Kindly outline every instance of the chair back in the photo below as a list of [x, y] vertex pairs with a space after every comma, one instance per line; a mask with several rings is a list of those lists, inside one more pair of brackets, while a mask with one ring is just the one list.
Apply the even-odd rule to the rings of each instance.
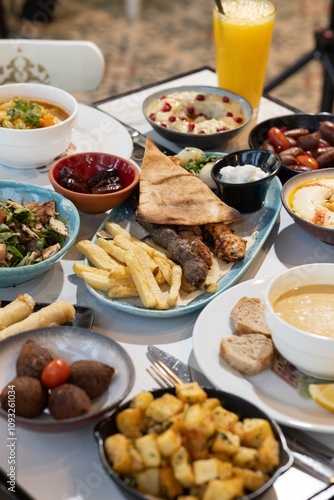
[[105, 67], [104, 55], [95, 43], [88, 41], [56, 40], [0, 39], [0, 84], [29, 82], [49, 84], [70, 92], [91, 91], [97, 89], [101, 83], [104, 75]]

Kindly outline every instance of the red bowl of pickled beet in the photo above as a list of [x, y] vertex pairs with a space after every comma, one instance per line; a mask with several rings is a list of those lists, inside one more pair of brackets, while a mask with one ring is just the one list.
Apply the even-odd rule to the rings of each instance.
[[138, 184], [140, 173], [139, 168], [136, 164], [129, 160], [112, 154], [97, 152], [84, 152], [70, 155], [61, 158], [54, 162], [48, 171], [49, 179], [55, 191], [61, 194], [73, 202], [77, 209], [85, 213], [96, 214], [105, 212], [123, 203], [132, 193]]

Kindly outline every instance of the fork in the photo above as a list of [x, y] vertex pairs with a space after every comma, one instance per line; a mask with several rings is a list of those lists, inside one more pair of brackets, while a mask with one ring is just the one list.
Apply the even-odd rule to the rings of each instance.
[[159, 360], [153, 362], [151, 366], [145, 370], [149, 373], [149, 374], [160, 387], [163, 388], [173, 387], [177, 384], [184, 383], [176, 374], [172, 372], [169, 367]]

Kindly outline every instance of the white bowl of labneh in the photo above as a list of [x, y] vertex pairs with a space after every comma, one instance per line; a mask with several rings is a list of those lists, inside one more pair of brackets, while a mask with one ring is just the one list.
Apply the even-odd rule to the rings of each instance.
[[266, 319], [272, 335], [272, 339], [277, 350], [298, 369], [311, 376], [321, 379], [334, 380], [334, 264], [317, 263], [294, 267], [274, 278], [269, 285], [265, 294], [265, 311]]
[[160, 90], [146, 98], [143, 104], [143, 112], [145, 117], [156, 132], [166, 139], [180, 146], [192, 146], [205, 149], [222, 144], [236, 135], [251, 121], [253, 111], [251, 105], [241, 96], [222, 88], [206, 86], [180, 86]]

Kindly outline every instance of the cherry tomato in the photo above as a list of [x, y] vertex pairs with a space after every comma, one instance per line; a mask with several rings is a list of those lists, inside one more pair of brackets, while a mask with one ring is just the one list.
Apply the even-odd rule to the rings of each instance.
[[65, 383], [69, 376], [70, 370], [69, 366], [65, 360], [61, 359], [56, 359], [48, 363], [46, 367], [42, 370], [41, 380], [44, 386], [48, 388], [52, 388]]
[[268, 134], [268, 139], [278, 152], [280, 152], [291, 147], [290, 141], [278, 127], [273, 127], [269, 129]]
[[296, 161], [297, 165], [303, 166], [307, 167], [312, 170], [318, 169], [318, 163], [316, 159], [306, 154], [302, 155], [300, 155], [296, 157]]

